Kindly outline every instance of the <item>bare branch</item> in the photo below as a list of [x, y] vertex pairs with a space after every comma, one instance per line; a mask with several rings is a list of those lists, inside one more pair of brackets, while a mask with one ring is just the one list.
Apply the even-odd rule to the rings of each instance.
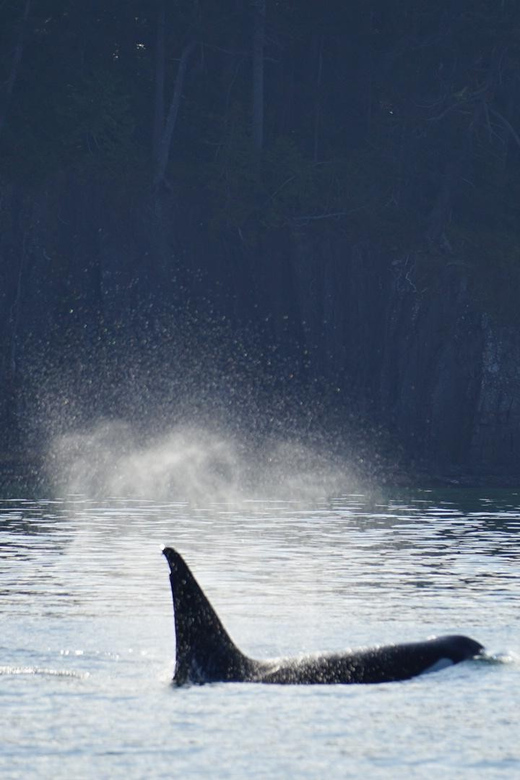
[[488, 108], [489, 112], [498, 118], [509, 131], [517, 144], [520, 148], [520, 137], [509, 121], [497, 110], [490, 106]]

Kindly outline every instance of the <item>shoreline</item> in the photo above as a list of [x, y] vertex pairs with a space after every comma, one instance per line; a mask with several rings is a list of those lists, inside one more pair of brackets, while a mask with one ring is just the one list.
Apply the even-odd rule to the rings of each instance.
[[[451, 469], [444, 471], [436, 469], [412, 468], [383, 469], [371, 473], [366, 479], [367, 485], [375, 488], [391, 490], [395, 489], [424, 490], [440, 488], [445, 489], [473, 489], [520, 490], [520, 475], [508, 472], [487, 474]], [[44, 491], [50, 491], [49, 478], [45, 468], [46, 456], [40, 453], [26, 453], [0, 456], [0, 495], [3, 496], [11, 488], [23, 488], [32, 492], [40, 493]], [[359, 481], [364, 482], [362, 473]]]

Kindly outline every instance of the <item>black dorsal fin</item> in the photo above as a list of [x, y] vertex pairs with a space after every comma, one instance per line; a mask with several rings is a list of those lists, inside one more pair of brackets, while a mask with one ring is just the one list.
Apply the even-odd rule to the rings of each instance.
[[170, 566], [170, 579], [173, 599], [175, 622], [176, 648], [176, 663], [174, 681], [178, 686], [188, 682], [197, 683], [220, 681], [241, 681], [250, 675], [254, 662], [241, 653], [230, 638], [217, 615], [180, 554], [171, 548], [164, 548], [163, 552]]

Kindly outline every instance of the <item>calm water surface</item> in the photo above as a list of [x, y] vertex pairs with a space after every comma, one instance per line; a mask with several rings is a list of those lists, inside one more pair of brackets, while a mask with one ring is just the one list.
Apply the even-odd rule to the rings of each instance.
[[[382, 499], [352, 494], [303, 508], [287, 502], [247, 502], [234, 510], [220, 504], [196, 509], [184, 504], [117, 500], [92, 502], [78, 497], [61, 500], [3, 500], [0, 504], [0, 771], [1, 778], [300, 778], [388, 777], [439, 778], [520, 777], [518, 706], [520, 699], [520, 491], [453, 491], [403, 493]], [[220, 684], [176, 690], [170, 685], [174, 654], [172, 609], [167, 566], [159, 551], [165, 542], [181, 550], [240, 648], [259, 657], [418, 639], [445, 632], [464, 632], [484, 643], [492, 656], [407, 682], [372, 686], [275, 686]]]

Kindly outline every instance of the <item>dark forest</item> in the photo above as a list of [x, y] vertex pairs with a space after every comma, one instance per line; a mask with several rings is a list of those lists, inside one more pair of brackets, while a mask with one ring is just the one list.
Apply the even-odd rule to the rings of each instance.
[[305, 437], [349, 453], [375, 469], [463, 478], [516, 479], [520, 463], [520, 9], [514, 0], [323, 0], [4, 0], [0, 6], [0, 455], [4, 468], [43, 457], [50, 437], [106, 419], [130, 421], [145, 438], [189, 418], [246, 432], [256, 439], [276, 435]]

